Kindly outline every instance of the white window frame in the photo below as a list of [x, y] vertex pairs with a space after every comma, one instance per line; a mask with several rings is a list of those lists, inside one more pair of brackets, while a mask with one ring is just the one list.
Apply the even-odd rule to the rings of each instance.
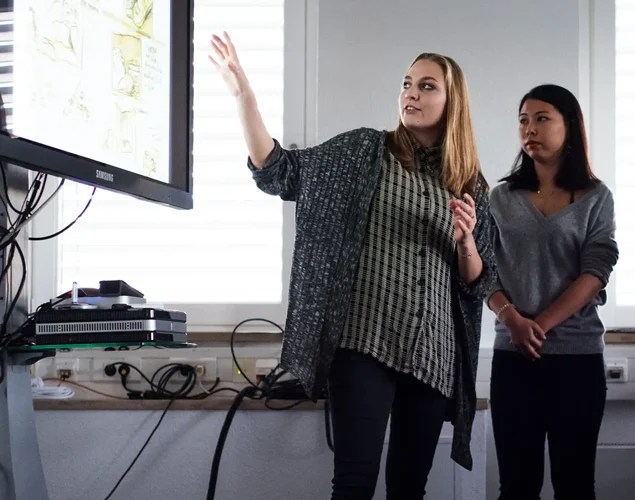
[[[615, 61], [616, 51], [615, 43], [616, 35], [616, 10], [614, 1], [600, 0], [583, 0], [590, 14], [589, 58], [588, 79], [587, 87], [589, 91], [589, 117], [590, 129], [589, 134], [592, 165], [596, 173], [614, 193], [616, 210], [616, 217], [618, 221], [618, 245], [620, 244], [619, 235], [619, 218], [618, 211], [622, 201], [617, 185], [616, 142], [616, 113], [615, 109], [616, 91], [616, 65]], [[606, 328], [635, 327], [635, 306], [617, 306], [617, 280], [626, 278], [621, 270], [625, 263], [626, 256], [623, 251], [607, 287], [608, 299], [607, 304], [599, 309]]]
[[[283, 122], [284, 146], [306, 147], [315, 143], [317, 114], [315, 107], [317, 52], [317, 0], [286, 0], [284, 8], [285, 26], [284, 40], [285, 44], [284, 65], [284, 105]], [[174, 304], [164, 303], [163, 307], [185, 311], [188, 316], [188, 332], [208, 332], [229, 331], [239, 322], [247, 318], [262, 317], [284, 325], [288, 298], [288, 285], [295, 231], [293, 203], [285, 202], [283, 206], [283, 248], [282, 265], [283, 296], [280, 304]], [[29, 266], [30, 292], [29, 311], [33, 310], [40, 304], [47, 301], [59, 293], [55, 288], [57, 277], [58, 250], [56, 241], [53, 239], [29, 244]], [[28, 233], [37, 235], [50, 234], [52, 228], [58, 228], [57, 207], [54, 201], [34, 219]], [[55, 186], [49, 186], [51, 193]]]

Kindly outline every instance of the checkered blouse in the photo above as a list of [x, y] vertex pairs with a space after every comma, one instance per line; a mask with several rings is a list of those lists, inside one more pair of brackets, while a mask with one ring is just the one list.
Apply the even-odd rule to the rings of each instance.
[[369, 355], [397, 371], [410, 374], [449, 397], [453, 395], [455, 367], [455, 344], [451, 300], [451, 267], [454, 256], [453, 221], [449, 207], [450, 193], [441, 185], [441, 150], [437, 147], [420, 149], [418, 155], [420, 167], [418, 172], [408, 172], [391, 153], [387, 152], [383, 162], [378, 189], [372, 205], [367, 232], [354, 286], [351, 304], [339, 347], [352, 349]]

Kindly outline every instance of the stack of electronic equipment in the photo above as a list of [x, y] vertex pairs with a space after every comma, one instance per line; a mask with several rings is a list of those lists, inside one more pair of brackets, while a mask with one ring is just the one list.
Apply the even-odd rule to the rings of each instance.
[[35, 343], [39, 345], [127, 343], [183, 344], [187, 341], [186, 314], [181, 311], [147, 307], [144, 295], [121, 280], [110, 281], [100, 281], [99, 289], [78, 288], [74, 282], [72, 290], [50, 301], [47, 307], [40, 307], [35, 314]]

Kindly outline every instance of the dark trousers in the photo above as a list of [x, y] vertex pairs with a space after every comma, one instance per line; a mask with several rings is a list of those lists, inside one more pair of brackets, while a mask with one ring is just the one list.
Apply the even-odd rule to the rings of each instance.
[[428, 474], [431, 468], [447, 405], [447, 399], [440, 393], [410, 375], [398, 373], [368, 356], [349, 350], [339, 349], [336, 354], [330, 373], [328, 385], [335, 447], [333, 489], [332, 500], [349, 499], [364, 500], [373, 498], [378, 476], [387, 423], [389, 416], [391, 421], [389, 445], [386, 466], [387, 500], [419, 500], [423, 498]]
[[493, 358], [491, 381], [491, 409], [500, 480], [500, 500], [539, 500], [543, 483], [545, 439], [547, 437], [551, 471], [551, 478], [556, 500], [595, 500], [595, 483], [594, 478], [597, 441], [606, 399], [606, 384], [603, 358], [602, 354], [584, 355], [542, 355], [540, 359], [532, 361], [515, 352], [495, 350]]

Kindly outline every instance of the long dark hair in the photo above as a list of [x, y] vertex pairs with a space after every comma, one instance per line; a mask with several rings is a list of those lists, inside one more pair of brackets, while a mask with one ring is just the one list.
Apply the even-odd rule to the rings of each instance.
[[[525, 102], [530, 99], [539, 100], [553, 105], [564, 118], [567, 132], [560, 166], [554, 180], [556, 186], [569, 191], [587, 189], [595, 185], [599, 180], [592, 171], [589, 160], [588, 147], [583, 116], [578, 100], [570, 91], [560, 86], [552, 84], [545, 84], [535, 87], [522, 97], [519, 107], [519, 114]], [[510, 183], [510, 189], [521, 189], [536, 190], [540, 187], [533, 160], [521, 149], [515, 160], [510, 174], [500, 180]]]

